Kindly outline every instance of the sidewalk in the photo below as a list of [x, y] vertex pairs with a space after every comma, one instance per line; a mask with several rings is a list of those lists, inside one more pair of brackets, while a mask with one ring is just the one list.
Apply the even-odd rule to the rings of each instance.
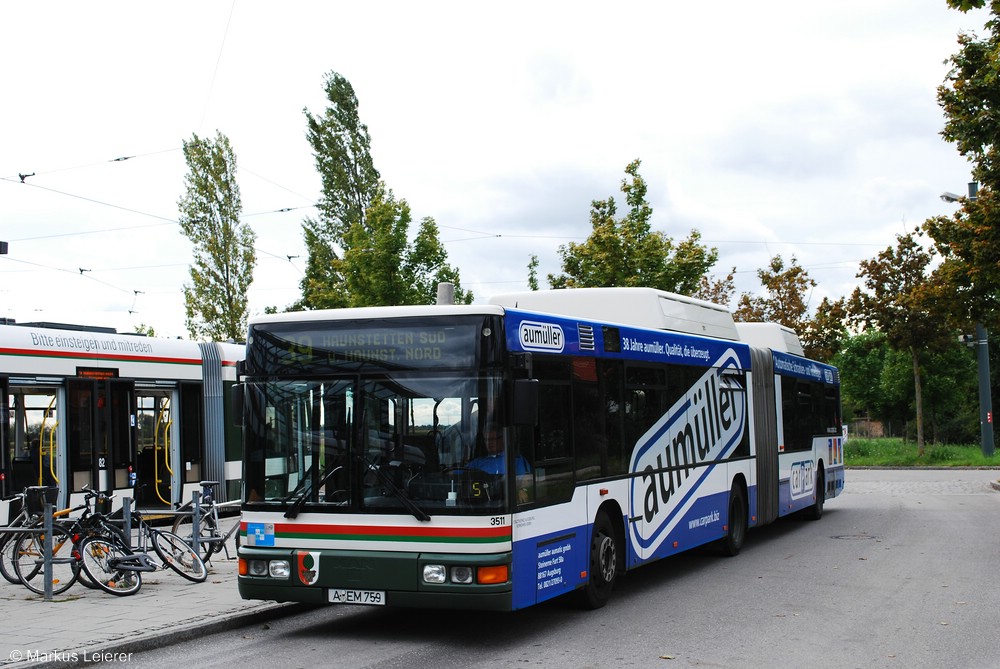
[[0, 667], [22, 669], [77, 666], [100, 660], [119, 660], [125, 657], [105, 654], [134, 652], [167, 645], [184, 639], [233, 628], [248, 622], [276, 617], [296, 607], [284, 604], [241, 599], [237, 589], [237, 565], [234, 548], [230, 547], [232, 559], [226, 560], [225, 553], [215, 556], [209, 566], [209, 577], [203, 584], [191, 583], [168, 569], [144, 574], [142, 588], [137, 594], [121, 597], [90, 589], [78, 583], [49, 601], [19, 585], [13, 585], [0, 577], [0, 609], [3, 613], [0, 629]]

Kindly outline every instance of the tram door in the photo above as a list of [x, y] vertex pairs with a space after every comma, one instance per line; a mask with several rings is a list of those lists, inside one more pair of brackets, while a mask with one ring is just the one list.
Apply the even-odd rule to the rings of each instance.
[[66, 410], [67, 430], [73, 491], [79, 491], [86, 485], [95, 490], [109, 491], [131, 487], [130, 474], [134, 469], [135, 452], [134, 425], [134, 387], [131, 381], [109, 378], [105, 379], [76, 379], [68, 381], [68, 398]]
[[4, 434], [2, 467], [5, 480], [4, 494], [18, 492], [29, 486], [45, 486], [60, 485], [63, 462], [61, 413], [59, 405], [60, 388], [53, 386], [19, 386], [11, 388], [4, 382], [3, 395], [5, 410], [5, 424], [1, 430]]
[[175, 469], [178, 465], [178, 451], [175, 447], [175, 435], [178, 427], [174, 418], [174, 391], [167, 389], [143, 389], [136, 390], [137, 408], [136, 414], [137, 446], [135, 465], [135, 485], [134, 496], [140, 508], [153, 508], [171, 505]]

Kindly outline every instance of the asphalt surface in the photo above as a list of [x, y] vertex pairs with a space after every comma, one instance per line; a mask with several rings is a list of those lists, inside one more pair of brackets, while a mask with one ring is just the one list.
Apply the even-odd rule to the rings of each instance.
[[[240, 599], [236, 584], [237, 568], [234, 546], [230, 546], [230, 559], [217, 554], [209, 565], [209, 577], [205, 583], [192, 583], [167, 570], [144, 575], [142, 588], [137, 594], [121, 597], [89, 589], [78, 583], [49, 601], [19, 585], [11, 584], [0, 578], [0, 667], [30, 668], [79, 666], [99, 662], [129, 662], [129, 654], [165, 646], [198, 636], [239, 627], [252, 622], [267, 620], [301, 610], [302, 606]], [[909, 485], [912, 475], [895, 482], [891, 475], [867, 485], [856, 480], [852, 491], [849, 478], [848, 490], [859, 494]], [[1000, 491], [1000, 482], [993, 480], [992, 486]]]

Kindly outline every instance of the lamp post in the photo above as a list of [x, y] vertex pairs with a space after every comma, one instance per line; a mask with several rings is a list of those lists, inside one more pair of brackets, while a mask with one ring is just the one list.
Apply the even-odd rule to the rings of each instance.
[[992, 418], [992, 403], [990, 378], [988, 342], [987, 330], [981, 322], [977, 322], [975, 326], [976, 332], [976, 346], [977, 352], [980, 402], [981, 442], [983, 455], [987, 457], [994, 455], [994, 448]]
[[[978, 378], [980, 405], [981, 445], [983, 455], [990, 458], [994, 453], [994, 445], [992, 419], [992, 401], [990, 379], [988, 340], [988, 331], [981, 322], [976, 322], [975, 327], [975, 338], [969, 343], [976, 348], [978, 367]], [[977, 182], [969, 182], [968, 187], [968, 198], [973, 201], [977, 200], [978, 186]], [[939, 197], [946, 202], [958, 202], [961, 198], [951, 193], [945, 192]]]

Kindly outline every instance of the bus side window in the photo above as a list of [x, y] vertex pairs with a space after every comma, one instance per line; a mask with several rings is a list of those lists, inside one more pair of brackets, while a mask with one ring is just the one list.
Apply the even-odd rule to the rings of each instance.
[[[540, 356], [535, 359], [534, 376], [539, 379], [538, 398], [538, 425], [533, 427], [525, 426], [516, 427], [521, 453], [528, 461], [531, 468], [531, 477], [527, 477], [527, 498], [534, 504], [551, 504], [571, 500], [575, 483], [574, 466], [572, 411], [566, 411], [571, 405], [571, 360], [561, 357]], [[523, 486], [519, 480], [518, 489]]]
[[567, 501], [572, 497], [574, 485], [574, 471], [571, 428], [569, 414], [565, 409], [570, 405], [570, 384], [542, 384], [540, 389], [539, 406], [539, 424], [537, 430], [536, 453], [537, 459], [532, 462], [535, 488], [534, 493], [534, 502], [542, 504], [549, 504]]

